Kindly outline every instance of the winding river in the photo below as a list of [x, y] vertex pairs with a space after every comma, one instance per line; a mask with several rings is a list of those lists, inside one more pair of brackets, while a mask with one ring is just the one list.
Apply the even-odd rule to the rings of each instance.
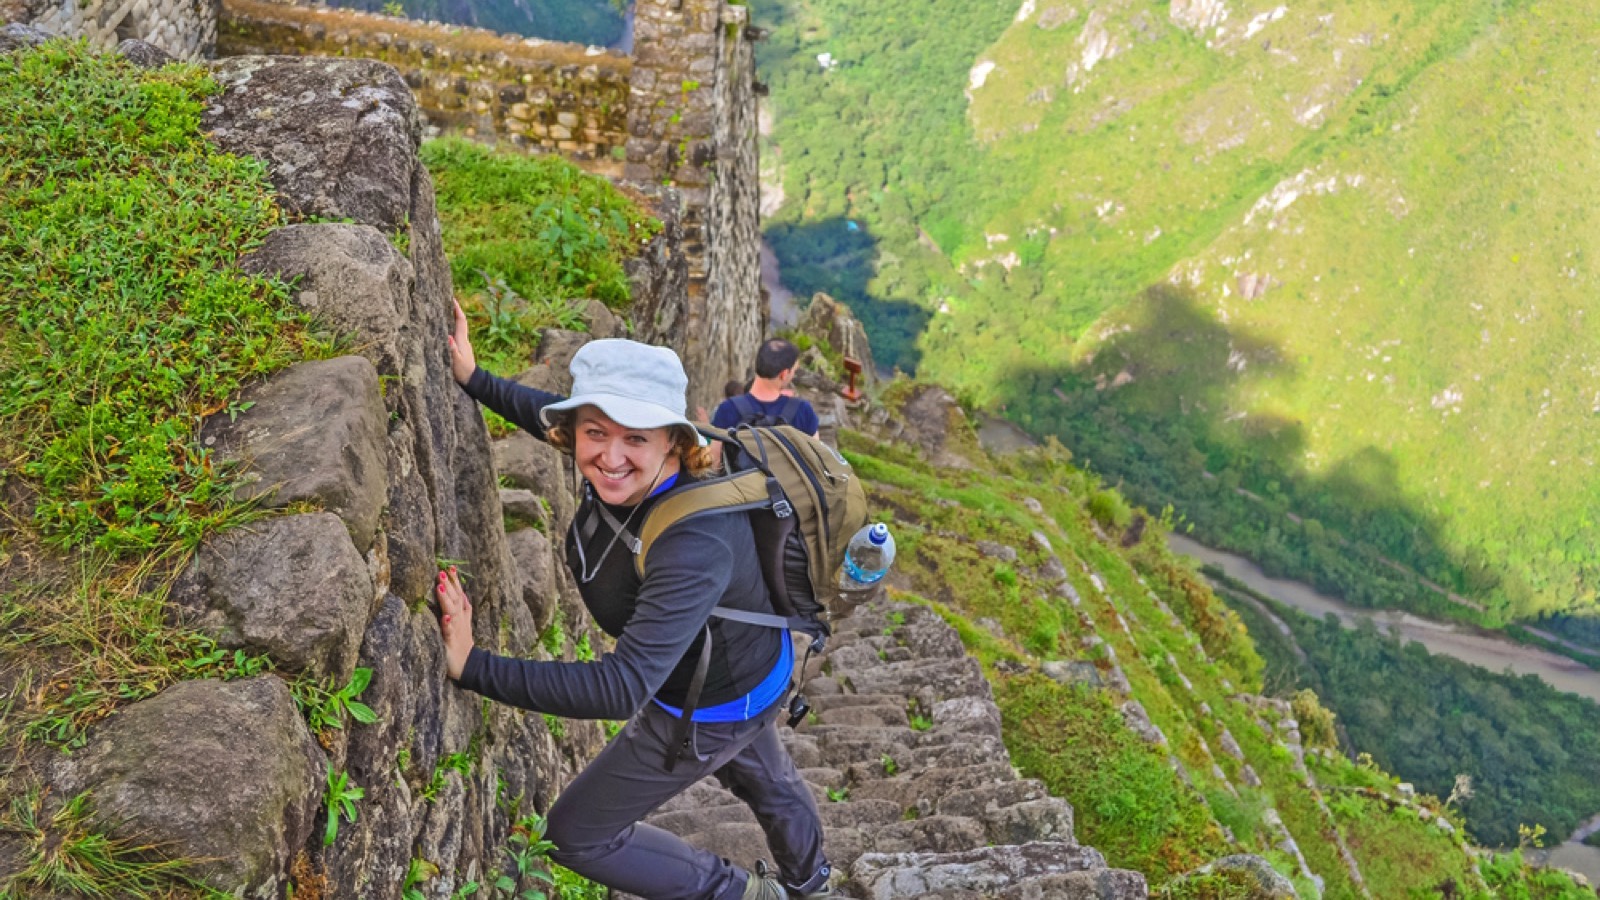
[[[1318, 618], [1331, 613], [1349, 627], [1364, 619], [1373, 621], [1381, 631], [1397, 630], [1405, 640], [1419, 642], [1431, 652], [1448, 656], [1494, 671], [1536, 675], [1558, 689], [1600, 702], [1600, 673], [1555, 653], [1452, 624], [1435, 621], [1398, 611], [1366, 609], [1321, 593], [1305, 583], [1267, 576], [1255, 563], [1243, 557], [1209, 548], [1179, 534], [1168, 534], [1168, 545], [1176, 552], [1213, 565], [1263, 595]], [[1600, 830], [1600, 814], [1583, 825], [1568, 841], [1541, 854], [1545, 863], [1581, 872], [1593, 883], [1600, 883], [1600, 848], [1581, 844], [1582, 837]]]

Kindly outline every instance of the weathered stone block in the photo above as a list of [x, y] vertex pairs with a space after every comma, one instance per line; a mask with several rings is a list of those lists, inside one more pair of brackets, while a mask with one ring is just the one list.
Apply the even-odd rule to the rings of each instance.
[[195, 872], [216, 890], [255, 898], [281, 896], [292, 857], [308, 842], [319, 809], [326, 767], [283, 680], [269, 675], [230, 683], [213, 680], [182, 682], [118, 714], [96, 731], [86, 748], [60, 758], [52, 778], [59, 793], [68, 796], [91, 790], [97, 819], [109, 834], [139, 846], [156, 845], [174, 856], [194, 861]]
[[331, 513], [314, 513], [270, 519], [238, 528], [207, 542], [173, 588], [171, 598], [177, 618], [215, 639], [221, 646], [268, 654], [284, 672], [306, 672], [318, 677], [331, 676], [342, 683], [352, 669], [363, 633], [374, 604], [374, 587], [365, 561], [352, 545], [342, 522]]

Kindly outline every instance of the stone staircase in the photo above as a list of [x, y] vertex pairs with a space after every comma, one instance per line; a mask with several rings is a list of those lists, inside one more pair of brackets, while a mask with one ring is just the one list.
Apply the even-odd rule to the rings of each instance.
[[[827, 850], [836, 872], [833, 891], [842, 898], [1060, 898], [1092, 900], [1142, 900], [1148, 895], [1142, 874], [1108, 868], [1100, 852], [1074, 842], [1072, 807], [1049, 794], [1041, 782], [1017, 777], [1002, 741], [1000, 715], [977, 661], [968, 656], [955, 632], [928, 608], [878, 599], [837, 623], [826, 656], [812, 662], [804, 687], [814, 713], [794, 731], [783, 729], [785, 741], [818, 799], [827, 833]], [[748, 867], [768, 854], [763, 834], [748, 809], [708, 778], [663, 807], [649, 821]]]

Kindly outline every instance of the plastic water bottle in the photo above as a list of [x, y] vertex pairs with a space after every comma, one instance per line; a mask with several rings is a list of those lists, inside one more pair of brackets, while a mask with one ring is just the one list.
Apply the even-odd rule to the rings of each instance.
[[882, 579], [892, 563], [895, 553], [894, 539], [884, 523], [872, 523], [861, 528], [852, 538], [847, 546], [840, 579], [840, 589], [847, 591], [860, 591], [871, 587]]

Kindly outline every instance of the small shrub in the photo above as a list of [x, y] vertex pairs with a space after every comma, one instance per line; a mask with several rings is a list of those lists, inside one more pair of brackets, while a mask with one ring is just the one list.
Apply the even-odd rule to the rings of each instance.
[[1132, 522], [1133, 511], [1119, 493], [1110, 489], [1096, 491], [1089, 499], [1088, 509], [1092, 517], [1104, 528], [1120, 530], [1124, 529]]

